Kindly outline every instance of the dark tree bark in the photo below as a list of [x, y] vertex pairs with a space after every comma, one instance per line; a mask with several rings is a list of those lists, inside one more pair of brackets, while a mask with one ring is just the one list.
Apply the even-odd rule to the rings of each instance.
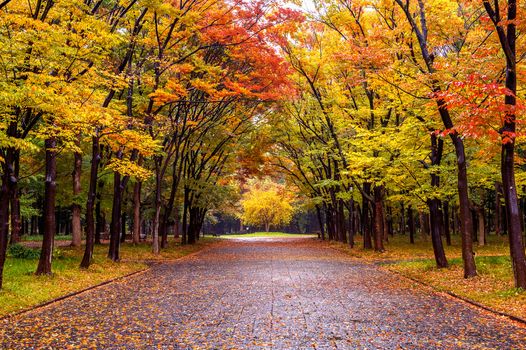
[[344, 203], [342, 199], [340, 199], [338, 204], [338, 212], [339, 230], [340, 228], [339, 237], [339, 241], [343, 243], [347, 243], [346, 227], [345, 222], [344, 207]]
[[[443, 246], [441, 235], [441, 230], [442, 226], [440, 208], [441, 204], [439, 198], [430, 198], [427, 202], [430, 214], [430, 229], [433, 248], [436, 264], [438, 268], [446, 268], [448, 264]], [[431, 133], [431, 166], [439, 166], [441, 162], [443, 151], [443, 139], [438, 139], [435, 133]], [[438, 188], [440, 185], [440, 178], [438, 174], [432, 172], [431, 177], [431, 186]]]
[[8, 149], [6, 150], [2, 150], [1, 154], [4, 160], [1, 164], [3, 172], [2, 172], [0, 192], [0, 288], [2, 288], [3, 282], [3, 272], [4, 268], [9, 236], [9, 211], [10, 195], [9, 190], [10, 186], [9, 182], [13, 180], [14, 176], [13, 155], [13, 149]]
[[410, 243], [413, 244], [415, 243], [414, 239], [415, 235], [415, 223], [413, 210], [410, 204], [407, 209], [407, 214], [409, 233]]
[[324, 222], [322, 216], [321, 210], [318, 204], [315, 207], [320, 230], [320, 233], [319, 238], [321, 238], [321, 240], [325, 240], [325, 231]]
[[385, 251], [383, 243], [383, 223], [384, 219], [383, 198], [383, 186], [375, 186], [373, 190], [374, 198], [374, 233], [373, 239], [374, 243], [374, 251], [381, 252]]
[[444, 233], [446, 238], [446, 242], [447, 246], [451, 246], [451, 238], [450, 227], [449, 208], [449, 203], [445, 202], [442, 202], [443, 206], [444, 224]]
[[51, 268], [54, 238], [56, 230], [55, 205], [56, 195], [56, 175], [57, 171], [56, 164], [56, 149], [57, 143], [55, 137], [51, 137], [45, 140], [46, 157], [45, 178], [44, 209], [44, 229], [42, 247], [36, 275], [51, 274]]
[[[73, 188], [73, 192], [74, 202], [71, 208], [72, 216], [71, 220], [72, 232], [72, 240], [71, 245], [75, 247], [80, 247], [82, 242], [81, 213], [81, 207], [78, 201], [78, 197], [81, 193], [81, 183], [82, 161], [82, 156], [80, 152], [75, 152], [74, 157], [74, 163], [72, 176]], [[78, 139], [76, 142], [77, 147], [80, 147], [80, 135], [78, 135]]]
[[102, 244], [101, 238], [101, 234], [106, 232], [106, 220], [105, 213], [103, 213], [101, 208], [102, 204], [102, 190], [104, 186], [104, 182], [99, 180], [98, 184], [98, 188], [96, 198], [95, 215], [96, 219], [95, 228], [95, 244], [99, 245]]
[[127, 214], [125, 210], [123, 210], [121, 216], [121, 236], [120, 243], [124, 243], [126, 239], [127, 227], [126, 223], [127, 221]]
[[9, 183], [10, 187], [9, 190], [10, 194], [11, 210], [10, 214], [11, 216], [11, 232], [10, 243], [12, 244], [20, 242], [21, 219], [20, 206], [20, 200], [18, 184], [20, 164], [20, 151], [16, 150], [12, 150], [13, 156], [13, 165], [14, 169], [13, 174]]
[[[371, 224], [372, 220], [371, 210], [369, 202], [366, 196], [362, 195], [362, 215], [361, 222], [362, 220], [363, 243], [363, 249], [373, 249], [371, 234], [372, 230]], [[368, 195], [370, 195], [370, 190], [371, 184], [367, 183], [363, 183], [363, 192]]]
[[121, 226], [120, 222], [121, 218], [122, 196], [123, 192], [121, 188], [122, 182], [120, 173], [116, 172], [114, 174], [114, 188], [113, 195], [112, 214], [110, 226], [110, 243], [108, 253], [108, 258], [116, 262], [120, 260], [119, 252], [120, 248], [120, 240]]
[[501, 204], [502, 184], [501, 184], [497, 182], [495, 184], [495, 231], [498, 236], [502, 235], [502, 208]]
[[348, 218], [349, 232], [349, 244], [352, 249], [354, 246], [355, 223], [355, 218], [354, 220], [355, 212], [355, 206], [354, 201], [352, 198], [349, 202], [349, 214]]
[[100, 161], [100, 145], [98, 136], [92, 136], [92, 158], [91, 162], [89, 186], [87, 197], [86, 210], [86, 244], [84, 254], [80, 266], [82, 268], [88, 268], [92, 261], [95, 233], [95, 228], [94, 209], [97, 193], [97, 185], [98, 169]]
[[189, 190], [185, 185], [184, 190], [183, 210], [182, 231], [182, 235], [181, 244], [187, 244], [188, 232], [188, 224], [187, 226], [188, 218], [188, 212]]
[[137, 181], [134, 186], [133, 199], [133, 227], [132, 240], [134, 244], [139, 244], [140, 239], [141, 225], [140, 213], [141, 201], [141, 191], [142, 183], [139, 181]]

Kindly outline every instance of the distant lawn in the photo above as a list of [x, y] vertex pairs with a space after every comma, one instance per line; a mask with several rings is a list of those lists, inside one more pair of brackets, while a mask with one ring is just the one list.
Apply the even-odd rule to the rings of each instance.
[[[29, 242], [36, 241], [42, 241], [43, 239], [43, 235], [25, 235], [21, 237], [21, 241], [31, 241]], [[72, 236], [70, 235], [57, 235], [59, 234], [55, 235], [55, 240], [60, 241], [70, 241], [72, 240]]]
[[148, 264], [144, 261], [163, 261], [176, 259], [195, 252], [216, 241], [212, 238], [202, 238], [197, 244], [182, 246], [178, 243], [171, 241], [168, 248], [164, 250], [158, 255], [152, 254], [150, 243], [143, 243], [136, 245], [125, 243], [121, 246], [121, 262], [117, 263], [112, 262], [106, 257], [108, 245], [96, 245], [94, 251], [94, 262], [87, 271], [80, 269], [79, 265], [83, 255], [83, 250], [70, 247], [56, 248], [52, 267], [53, 276], [34, 276], [38, 262], [38, 258], [21, 259], [8, 256], [5, 264], [4, 275], [4, 287], [0, 292], [0, 316], [8, 314], [25, 309], [76, 291], [82, 290], [94, 285], [147, 268]]
[[351, 249], [348, 245], [336, 242], [327, 243], [332, 247], [364, 261], [382, 264], [383, 268], [396, 272], [427, 284], [440, 291], [451, 292], [462, 297], [472, 300], [496, 310], [517, 316], [526, 319], [526, 292], [514, 288], [512, 269], [509, 254], [508, 238], [504, 236], [489, 235], [486, 246], [479, 246], [474, 242], [474, 247], [478, 276], [474, 278], [464, 279], [462, 266], [460, 237], [456, 235], [452, 237], [452, 246], [444, 246], [450, 267], [446, 269], [437, 269], [435, 264], [432, 246], [429, 238], [415, 237], [415, 244], [410, 244], [407, 236], [397, 235], [389, 238], [389, 242], [385, 244], [386, 252], [378, 253], [371, 250], [364, 250], [361, 236], [357, 236], [355, 247]]
[[236, 238], [248, 238], [269, 237], [280, 237], [299, 238], [316, 237], [316, 235], [314, 234], [296, 234], [280, 232], [254, 232], [256, 233], [236, 234], [221, 235], [218, 237], [227, 239]]

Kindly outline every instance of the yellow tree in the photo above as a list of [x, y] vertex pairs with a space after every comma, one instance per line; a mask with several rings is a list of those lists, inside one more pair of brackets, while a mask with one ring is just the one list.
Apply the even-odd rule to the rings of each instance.
[[294, 210], [291, 204], [291, 198], [286, 192], [283, 186], [267, 181], [262, 184], [256, 183], [252, 183], [252, 188], [243, 196], [242, 201], [243, 212], [241, 217], [243, 222], [250, 225], [263, 226], [267, 233], [271, 226], [275, 226], [287, 224], [291, 221]]

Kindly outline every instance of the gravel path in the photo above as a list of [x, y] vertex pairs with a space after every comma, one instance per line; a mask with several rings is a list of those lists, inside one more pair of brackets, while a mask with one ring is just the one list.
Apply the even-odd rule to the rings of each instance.
[[0, 349], [43, 349], [89, 348], [104, 349], [212, 349], [526, 349], [526, 328], [448, 297], [438, 294], [370, 265], [360, 263], [311, 239], [272, 239], [232, 240], [220, 243], [205, 251], [178, 261], [157, 266], [146, 272], [81, 294], [13, 318], [0, 321]]

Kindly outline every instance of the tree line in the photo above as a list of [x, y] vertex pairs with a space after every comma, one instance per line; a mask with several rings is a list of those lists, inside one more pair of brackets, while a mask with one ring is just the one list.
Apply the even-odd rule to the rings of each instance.
[[322, 236], [354, 245], [356, 233], [362, 233], [363, 247], [381, 252], [390, 232], [409, 230], [413, 241], [416, 212], [420, 213], [420, 227], [429, 228], [437, 268], [448, 267], [448, 261], [444, 251], [443, 236], [450, 245], [450, 233], [453, 229], [461, 235], [464, 278], [477, 276], [473, 240], [483, 244], [486, 230], [491, 229], [508, 235], [515, 286], [526, 289], [526, 261], [524, 247], [524, 146], [521, 117], [524, 112], [521, 68], [525, 52], [523, 13], [526, 7], [513, 1], [465, 1], [385, 0], [377, 1], [315, 0], [307, 19], [296, 32], [280, 45], [294, 72], [291, 76], [296, 92], [271, 117], [275, 127], [274, 163], [308, 197], [319, 218]]
[[164, 1], [41, 0], [31, 1], [7, 0], [0, 3], [0, 124], [2, 128], [0, 150], [2, 173], [0, 193], [0, 285], [8, 244], [19, 242], [22, 228], [38, 229], [44, 237], [36, 274], [51, 274], [57, 215], [66, 209], [71, 218], [72, 245], [81, 246], [83, 230], [85, 235], [85, 251], [80, 267], [90, 267], [94, 247], [109, 221], [109, 258], [118, 262], [123, 229], [131, 217], [133, 242], [138, 243], [145, 216], [150, 218], [153, 253], [166, 247], [169, 226], [177, 219], [182, 222], [182, 244], [195, 243], [207, 212], [228, 200], [232, 187], [229, 181], [255, 131], [255, 118], [263, 113], [266, 104], [281, 95], [286, 88], [287, 66], [272, 45], [274, 37], [287, 30], [288, 22], [299, 14], [274, 2], [198, 0]]

